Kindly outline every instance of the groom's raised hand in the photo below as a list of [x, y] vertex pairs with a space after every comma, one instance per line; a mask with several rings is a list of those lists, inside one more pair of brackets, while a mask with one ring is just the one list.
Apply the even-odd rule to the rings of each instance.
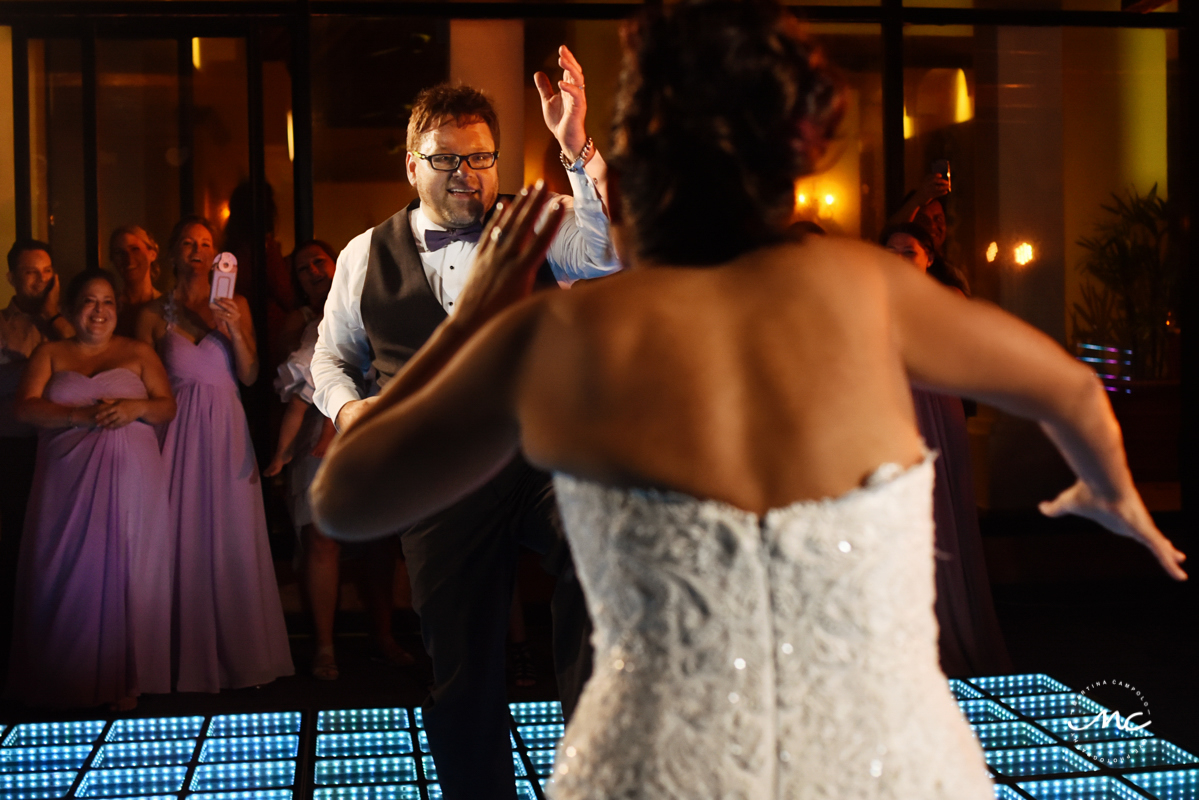
[[563, 78], [556, 83], [560, 91], [556, 91], [549, 77], [543, 72], [536, 72], [534, 80], [541, 99], [543, 114], [546, 124], [557, 140], [569, 160], [574, 161], [581, 153], [587, 141], [585, 126], [586, 108], [585, 79], [580, 64], [565, 44], [559, 48], [558, 66], [563, 70]]

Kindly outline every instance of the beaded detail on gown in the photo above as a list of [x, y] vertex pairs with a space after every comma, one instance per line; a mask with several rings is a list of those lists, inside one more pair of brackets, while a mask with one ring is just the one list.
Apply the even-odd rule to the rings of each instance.
[[797, 503], [759, 516], [725, 504], [670, 492], [614, 488], [560, 474], [555, 476], [558, 501], [594, 626], [595, 668], [558, 751], [551, 796], [559, 800], [630, 798], [828, 799], [987, 800], [994, 796], [981, 752], [939, 669], [933, 601], [932, 456], [907, 471], [893, 464], [880, 467], [863, 487], [832, 500]]

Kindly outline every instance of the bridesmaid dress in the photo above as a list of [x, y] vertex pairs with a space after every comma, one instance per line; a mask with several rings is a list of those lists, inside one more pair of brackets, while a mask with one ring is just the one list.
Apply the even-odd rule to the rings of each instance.
[[[83, 707], [118, 701], [145, 692], [170, 692], [170, 622], [169, 605], [173, 541], [168, 512], [167, 481], [154, 428], [140, 421], [118, 429], [80, 428], [47, 429], [40, 432], [36, 465], [18, 564], [13, 640], [7, 686], [7, 697], [34, 706]], [[56, 372], [46, 385], [44, 395], [51, 402], [78, 407], [91, 405], [101, 398], [146, 398], [143, 381], [128, 369], [118, 368], [87, 376], [74, 372]]]
[[225, 335], [214, 329], [195, 344], [174, 329], [172, 309], [168, 306], [168, 331], [158, 345], [178, 403], [177, 415], [164, 432], [163, 453], [170, 476], [170, 511], [177, 538], [173, 611], [176, 690], [211, 692], [264, 684], [294, 671], [269, 544], [259, 472], [235, 377], [232, 344]]
[[928, 447], [941, 453], [936, 462], [934, 493], [936, 615], [939, 627], [939, 647], [942, 670], [951, 677], [980, 676], [1012, 672], [1012, 667], [994, 607], [978, 520], [965, 415], [961, 401], [954, 397], [913, 389], [913, 397], [919, 429]]

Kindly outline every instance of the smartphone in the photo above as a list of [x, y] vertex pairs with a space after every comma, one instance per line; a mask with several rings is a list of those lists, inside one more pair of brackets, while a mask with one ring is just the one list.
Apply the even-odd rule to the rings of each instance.
[[222, 252], [214, 259], [211, 277], [210, 303], [214, 303], [218, 299], [229, 299], [233, 297], [237, 274], [237, 259], [232, 253]]
[[948, 160], [944, 159], [940, 159], [932, 162], [930, 169], [932, 173], [939, 175], [946, 180], [950, 180], [950, 164]]

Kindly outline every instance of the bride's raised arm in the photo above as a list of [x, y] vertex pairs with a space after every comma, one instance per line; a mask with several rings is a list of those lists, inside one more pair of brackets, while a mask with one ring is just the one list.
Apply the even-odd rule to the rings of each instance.
[[[1068, 355], [1058, 344], [1040, 331], [987, 302], [966, 300], [905, 265], [887, 263], [883, 269], [888, 285], [894, 333], [912, 383], [929, 389], [975, 399], [1015, 415], [1037, 420], [1080, 479], [1054, 500], [1041, 503], [1041, 511], [1049, 515], [1075, 514], [1092, 519], [1117, 534], [1135, 539], [1151, 550], [1168, 574], [1179, 581], [1187, 578], [1180, 565], [1186, 559], [1156, 527], [1135, 488], [1126, 461], [1121, 432], [1102, 384], [1090, 369]], [[878, 258], [891, 260], [890, 254], [880, 253]]]
[[[509, 461], [520, 447], [520, 432], [514, 411], [513, 395], [519, 379], [525, 346], [537, 325], [540, 300], [529, 297], [533, 281], [563, 214], [540, 182], [505, 209], [497, 212], [483, 233], [470, 278], [457, 303], [456, 310], [387, 386], [369, 410], [333, 443], [311, 487], [312, 508], [322, 531], [335, 539], [358, 540], [387, 536], [439, 511], [483, 485]], [[539, 230], [534, 229], [549, 205]]]

